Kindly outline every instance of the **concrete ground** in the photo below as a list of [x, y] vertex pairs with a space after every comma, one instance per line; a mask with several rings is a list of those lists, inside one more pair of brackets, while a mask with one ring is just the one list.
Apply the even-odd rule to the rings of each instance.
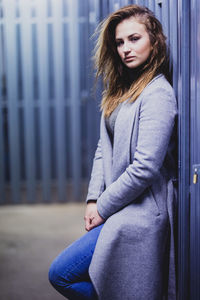
[[84, 217], [85, 204], [64, 204], [34, 205], [0, 206], [0, 300], [60, 300], [65, 298], [56, 292], [52, 287], [48, 281], [48, 270], [51, 262], [63, 249], [80, 236], [85, 233], [83, 215]]

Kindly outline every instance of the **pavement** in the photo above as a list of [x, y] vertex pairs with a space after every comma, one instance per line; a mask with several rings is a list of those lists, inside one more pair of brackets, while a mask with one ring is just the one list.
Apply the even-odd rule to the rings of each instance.
[[75, 240], [85, 233], [83, 216], [84, 217], [85, 203], [68, 203], [70, 204], [26, 205], [0, 206], [0, 300], [56, 300], [67, 299], [55, 291], [48, 281], [48, 270], [52, 261], [61, 251]]

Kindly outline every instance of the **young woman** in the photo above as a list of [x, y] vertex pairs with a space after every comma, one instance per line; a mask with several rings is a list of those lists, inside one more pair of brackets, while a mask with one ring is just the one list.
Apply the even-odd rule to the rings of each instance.
[[59, 292], [69, 299], [134, 300], [147, 300], [176, 299], [174, 251], [174, 218], [176, 203], [176, 190], [173, 184], [176, 169], [173, 153], [175, 142], [175, 121], [177, 113], [177, 105], [173, 90], [168, 80], [168, 64], [165, 37], [163, 33], [161, 24], [147, 8], [135, 5], [131, 5], [120, 9], [109, 16], [101, 25], [95, 56], [98, 76], [102, 74], [105, 88], [101, 105], [102, 113], [100, 132], [100, 137], [94, 159], [92, 172], [87, 197], [87, 206], [85, 216], [85, 227], [88, 232], [81, 238], [66, 249], [57, 257], [50, 268], [49, 277], [52, 284]]

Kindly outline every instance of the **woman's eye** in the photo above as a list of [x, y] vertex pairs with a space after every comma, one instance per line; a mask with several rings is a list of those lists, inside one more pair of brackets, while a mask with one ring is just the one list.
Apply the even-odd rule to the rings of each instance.
[[139, 40], [141, 38], [139, 37], [132, 37], [130, 40], [134, 42], [135, 41]]
[[122, 41], [118, 41], [117, 43], [116, 41], [116, 46], [118, 47], [122, 45], [124, 43]]

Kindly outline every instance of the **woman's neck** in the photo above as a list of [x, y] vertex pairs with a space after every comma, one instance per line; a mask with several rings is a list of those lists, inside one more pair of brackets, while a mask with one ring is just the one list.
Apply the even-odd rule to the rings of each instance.
[[131, 84], [138, 79], [141, 75], [147, 62], [146, 61], [141, 65], [140, 65], [137, 67], [132, 69], [130, 68], [126, 68], [127, 70], [129, 80], [130, 84]]
[[127, 69], [128, 76], [130, 84], [131, 84], [138, 79], [141, 74], [142, 69], [139, 65], [139, 67], [132, 69], [128, 68], [130, 69]]

